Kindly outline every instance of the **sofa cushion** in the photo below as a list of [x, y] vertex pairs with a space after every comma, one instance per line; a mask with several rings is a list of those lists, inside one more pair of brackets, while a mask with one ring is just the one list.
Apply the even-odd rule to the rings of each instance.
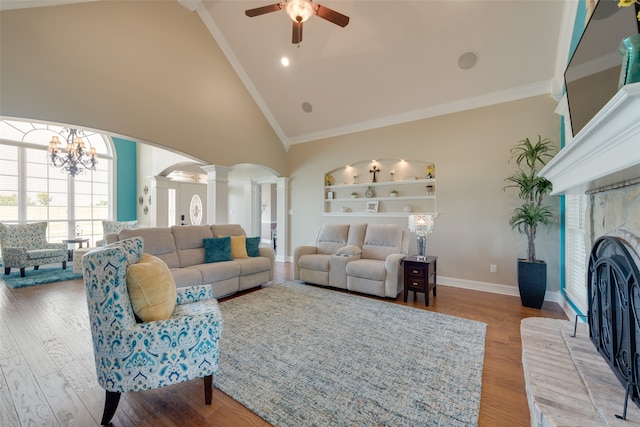
[[351, 276], [378, 281], [385, 281], [386, 277], [386, 273], [384, 261], [368, 259], [361, 259], [347, 263], [346, 268], [346, 272], [347, 276]]
[[238, 224], [220, 224], [216, 225], [211, 225], [211, 230], [214, 236], [218, 237], [225, 236], [233, 236], [246, 235], [244, 229]]
[[363, 245], [368, 224], [366, 223], [354, 223], [349, 226], [347, 245], [350, 245], [360, 247]]
[[349, 224], [324, 224], [319, 231], [316, 244], [318, 254], [324, 254], [328, 255], [335, 254], [337, 250], [347, 245], [349, 230]]
[[56, 248], [58, 249], [50, 249], [35, 249], [26, 251], [27, 259], [31, 260], [47, 258], [54, 257], [60, 255], [62, 249], [66, 255], [66, 249]]
[[204, 249], [204, 263], [210, 263], [228, 261], [232, 261], [233, 259], [231, 247], [231, 239], [228, 235], [227, 237], [213, 238], [209, 238], [203, 239]]
[[267, 272], [271, 269], [271, 264], [269, 260], [263, 257], [249, 257], [245, 258], [240, 258], [233, 261], [240, 265], [241, 271], [241, 276], [245, 276], [263, 272]]
[[247, 255], [250, 257], [256, 257], [260, 256], [259, 248], [260, 242], [260, 238], [261, 237], [258, 236], [254, 237], [247, 237], [246, 240], [246, 247]]
[[185, 267], [205, 263], [205, 253], [203, 239], [214, 237], [208, 224], [199, 226], [174, 226], [170, 228], [175, 240], [175, 245], [177, 250], [180, 267]]
[[40, 249], [47, 246], [46, 237], [47, 222], [40, 222], [36, 223], [10, 225], [1, 224], [3, 238], [7, 247], [18, 247], [30, 250]]
[[156, 256], [165, 262], [169, 268], [174, 268], [180, 266], [176, 248], [173, 235], [169, 228], [157, 227], [159, 228], [147, 228], [123, 229], [119, 234], [118, 239], [122, 240], [137, 236], [143, 237], [143, 251], [152, 255]]
[[299, 268], [304, 269], [320, 271], [328, 272], [330, 267], [330, 255], [322, 254], [314, 254], [312, 255], [304, 255], [299, 258], [298, 262]]
[[402, 228], [396, 224], [368, 224], [363, 246], [362, 247], [362, 259], [368, 259], [385, 260], [388, 255], [402, 252]]
[[133, 310], [137, 317], [144, 322], [168, 319], [175, 308], [176, 302], [176, 285], [172, 275], [166, 264], [158, 258], [147, 253], [143, 253], [139, 261], [127, 268], [126, 278], [127, 286]]
[[170, 270], [176, 284], [176, 288], [182, 287], [202, 285], [203, 281], [202, 275], [199, 270], [190, 268], [171, 268]]
[[187, 269], [197, 269], [202, 276], [203, 284], [208, 284], [239, 277], [241, 272], [241, 268], [239, 263], [235, 261], [228, 261], [226, 262], [219, 262], [192, 266]]
[[239, 258], [247, 258], [248, 256], [246, 248], [246, 238], [243, 234], [242, 236], [230, 236], [231, 240], [231, 245], [232, 255], [234, 259]]

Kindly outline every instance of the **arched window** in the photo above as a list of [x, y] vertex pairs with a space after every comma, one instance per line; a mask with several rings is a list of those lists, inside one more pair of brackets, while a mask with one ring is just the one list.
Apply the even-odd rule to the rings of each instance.
[[[113, 147], [110, 138], [102, 134], [82, 129], [85, 144], [94, 148], [97, 154], [96, 171], [84, 171], [74, 177], [68, 174], [64, 169], [52, 166], [47, 157], [47, 147], [53, 136], [57, 136], [63, 142], [67, 134], [63, 132], [63, 127], [49, 124], [5, 119], [0, 121], [0, 223], [21, 223], [47, 221], [48, 238], [51, 243], [79, 235], [83, 238], [89, 238], [92, 244], [103, 237], [101, 220], [110, 218], [114, 199], [112, 182], [113, 166]], [[61, 148], [65, 148], [64, 142]]]

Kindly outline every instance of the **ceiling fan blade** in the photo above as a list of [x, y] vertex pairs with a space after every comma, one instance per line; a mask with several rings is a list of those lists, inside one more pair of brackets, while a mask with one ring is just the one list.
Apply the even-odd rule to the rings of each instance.
[[247, 10], [246, 9], [245, 14], [249, 17], [253, 17], [261, 15], [272, 12], [279, 11], [285, 7], [285, 3], [282, 2], [274, 4]]
[[315, 4], [315, 13], [320, 17], [344, 28], [349, 22], [349, 17], [335, 11], [331, 9], [318, 4]]
[[302, 40], [303, 27], [303, 23], [301, 22], [293, 22], [292, 41], [293, 44], [299, 44]]

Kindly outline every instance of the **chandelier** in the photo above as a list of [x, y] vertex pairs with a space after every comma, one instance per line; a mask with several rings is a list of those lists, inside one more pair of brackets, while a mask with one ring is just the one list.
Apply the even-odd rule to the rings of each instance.
[[69, 173], [69, 175], [75, 176], [80, 173], [86, 170], [95, 170], [97, 162], [95, 148], [90, 147], [88, 153], [82, 137], [83, 131], [76, 129], [70, 128], [62, 130], [62, 134], [69, 134], [66, 136], [67, 146], [62, 152], [60, 148], [61, 142], [57, 136], [53, 136], [47, 148], [47, 156], [52, 166], [61, 168]]

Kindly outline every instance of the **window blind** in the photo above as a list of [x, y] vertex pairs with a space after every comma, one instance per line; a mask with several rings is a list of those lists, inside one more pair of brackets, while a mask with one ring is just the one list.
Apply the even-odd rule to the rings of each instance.
[[565, 253], [564, 257], [565, 271], [565, 292], [569, 298], [583, 314], [587, 313], [588, 304], [587, 287], [587, 280], [588, 252], [586, 245], [585, 217], [586, 201], [586, 195], [565, 195]]

